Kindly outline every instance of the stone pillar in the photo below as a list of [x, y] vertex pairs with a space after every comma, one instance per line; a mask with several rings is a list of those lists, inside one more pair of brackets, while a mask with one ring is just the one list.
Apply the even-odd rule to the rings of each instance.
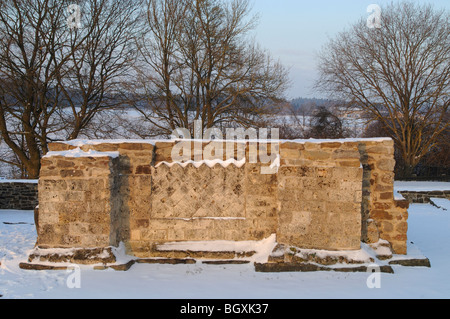
[[391, 245], [393, 252], [397, 254], [407, 254], [407, 232], [408, 226], [407, 222], [408, 216], [407, 208], [409, 207], [408, 201], [394, 199], [394, 169], [395, 165], [394, 154], [394, 145], [392, 140], [383, 140], [382, 142], [366, 141], [360, 143], [359, 148], [364, 169], [363, 188], [363, 198], [362, 213], [363, 217], [362, 238], [364, 242], [370, 243], [374, 243], [381, 239], [387, 240]]
[[118, 195], [118, 153], [86, 153], [79, 150], [65, 152], [51, 152], [41, 160], [41, 170], [39, 184], [39, 215], [38, 220], [39, 226], [37, 247], [42, 248], [88, 248], [118, 246], [117, 234], [120, 199]]

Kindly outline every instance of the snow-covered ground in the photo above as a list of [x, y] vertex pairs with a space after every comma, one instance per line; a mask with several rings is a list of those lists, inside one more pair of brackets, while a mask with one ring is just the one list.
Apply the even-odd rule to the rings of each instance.
[[[450, 298], [450, 201], [441, 198], [438, 205], [448, 210], [440, 209], [428, 204], [412, 204], [409, 210], [409, 222], [408, 241], [413, 243], [431, 261], [431, 268], [394, 266], [394, 274], [380, 274], [380, 288], [368, 288], [367, 281], [371, 274], [367, 273], [312, 272], [306, 273], [256, 273], [252, 265], [208, 265], [199, 263], [186, 265], [163, 265], [135, 264], [126, 273], [112, 270], [98, 270], [82, 267], [77, 277], [77, 270], [61, 271], [39, 271], [23, 270], [19, 268], [19, 263], [27, 260], [27, 252], [34, 247], [36, 237], [32, 211], [0, 211], [0, 291], [1, 299], [24, 298], [60, 299], [71, 298], [96, 298], [107, 299], [111, 298], [182, 299], [278, 299], [327, 298]], [[431, 184], [422, 182], [409, 185], [415, 189], [433, 187]], [[439, 186], [450, 189], [450, 182]], [[395, 185], [401, 188], [405, 185]]]

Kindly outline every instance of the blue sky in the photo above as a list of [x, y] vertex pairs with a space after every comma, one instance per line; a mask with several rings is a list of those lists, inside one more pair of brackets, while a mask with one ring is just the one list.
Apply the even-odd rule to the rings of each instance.
[[[321, 97], [316, 93], [312, 92], [312, 85], [317, 74], [316, 69], [316, 54], [326, 42], [336, 34], [361, 18], [367, 18], [371, 14], [367, 12], [367, 7], [371, 4], [377, 4], [381, 6], [393, 2], [391, 0], [281, 0], [251, 0], [254, 13], [259, 15], [259, 23], [254, 33], [255, 40], [264, 48], [269, 50], [274, 58], [279, 59], [290, 71], [292, 84], [287, 93], [287, 98], [304, 97]], [[450, 11], [450, 0], [423, 0], [419, 3], [431, 3], [437, 8], [445, 8]]]

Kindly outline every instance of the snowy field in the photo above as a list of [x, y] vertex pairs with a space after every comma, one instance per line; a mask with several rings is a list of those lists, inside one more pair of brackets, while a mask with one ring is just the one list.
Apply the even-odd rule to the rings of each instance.
[[[22, 211], [0, 210], [0, 299], [118, 299], [268, 299], [364, 299], [381, 298], [394, 299], [431, 298], [450, 299], [450, 201], [443, 199], [436, 199], [439, 208], [426, 204], [412, 204], [409, 210], [409, 222], [408, 241], [413, 243], [431, 261], [431, 268], [393, 266], [395, 274], [380, 274], [380, 288], [368, 288], [367, 281], [369, 273], [314, 272], [306, 273], [256, 273], [252, 265], [207, 265], [198, 263], [189, 265], [162, 265], [136, 264], [126, 272], [110, 270], [96, 270], [82, 267], [77, 281], [73, 281], [74, 271], [39, 271], [23, 270], [19, 268], [19, 263], [27, 260], [27, 252], [34, 247], [36, 236], [32, 211]], [[412, 185], [416, 189], [434, 186], [423, 182]], [[450, 190], [450, 183], [439, 185]], [[396, 185], [404, 189], [409, 185]]]

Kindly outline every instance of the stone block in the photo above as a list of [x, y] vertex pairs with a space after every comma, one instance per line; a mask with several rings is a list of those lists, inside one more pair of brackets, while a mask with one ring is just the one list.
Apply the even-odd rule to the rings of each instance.
[[48, 144], [49, 151], [66, 151], [76, 149], [76, 147], [65, 143], [55, 142]]
[[343, 150], [339, 149], [332, 152], [332, 159], [340, 159], [355, 160], [359, 162], [360, 156], [360, 154], [358, 150], [357, 149], [353, 150]]
[[281, 143], [280, 144], [280, 150], [289, 150], [287, 149], [296, 150], [304, 150], [305, 148], [304, 144], [300, 143], [292, 142], [283, 142]]
[[340, 147], [344, 144], [340, 142], [324, 142], [320, 144], [320, 148], [326, 148], [335, 149], [342, 148]]
[[390, 158], [384, 158], [386, 159], [382, 159], [376, 162], [376, 166], [379, 170], [393, 172], [396, 163], [394, 159]]

